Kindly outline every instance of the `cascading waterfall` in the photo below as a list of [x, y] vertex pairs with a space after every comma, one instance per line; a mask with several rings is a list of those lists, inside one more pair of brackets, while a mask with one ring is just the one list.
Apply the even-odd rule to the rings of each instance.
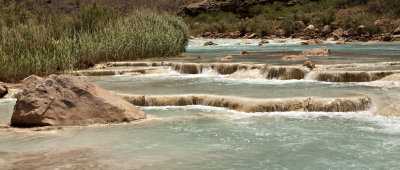
[[236, 97], [207, 95], [189, 95], [167, 96], [156, 96], [134, 95], [120, 95], [125, 99], [131, 103], [138, 106], [175, 106], [198, 105], [222, 107], [233, 110], [245, 112], [280, 112], [295, 111], [318, 112], [342, 112], [363, 111], [371, 107], [371, 99], [366, 96], [360, 96], [336, 98], [318, 98], [314, 97], [300, 98], [276, 99], [257, 99]]
[[[230, 75], [234, 78], [259, 78], [285, 80], [301, 79], [310, 80], [332, 82], [368, 82], [378, 80], [395, 73], [400, 73], [398, 70], [392, 71], [339, 71], [334, 69], [341, 68], [345, 68], [375, 66], [387, 66], [398, 65], [398, 63], [386, 63], [364, 64], [332, 65], [320, 66], [313, 70], [311, 70], [303, 66], [281, 66], [265, 64], [251, 64], [229, 63], [191, 63], [169, 62], [113, 62], [108, 64], [108, 66], [115, 67], [129, 66], [130, 67], [141, 67], [143, 68], [117, 70], [117, 71], [101, 69], [93, 70], [84, 70], [67, 72], [70, 74], [84, 76], [99, 76], [120, 75], [132, 73], [141, 74], [163, 73], [156, 70], [165, 70], [166, 66], [171, 70], [183, 74], [209, 74]], [[255, 75], [255, 73], [259, 73], [259, 75]]]

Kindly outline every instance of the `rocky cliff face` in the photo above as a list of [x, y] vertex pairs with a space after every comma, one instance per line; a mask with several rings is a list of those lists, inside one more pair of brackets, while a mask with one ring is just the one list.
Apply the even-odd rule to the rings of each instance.
[[285, 3], [288, 5], [294, 5], [302, 1], [303, 0], [203, 0], [203, 1], [195, 3], [194, 3], [181, 7], [179, 11], [178, 10], [178, 15], [185, 16], [195, 16], [203, 12], [208, 11], [212, 11], [219, 10], [232, 12], [241, 14], [246, 13], [247, 13], [250, 8], [258, 4], [263, 4], [276, 2], [276, 1]]

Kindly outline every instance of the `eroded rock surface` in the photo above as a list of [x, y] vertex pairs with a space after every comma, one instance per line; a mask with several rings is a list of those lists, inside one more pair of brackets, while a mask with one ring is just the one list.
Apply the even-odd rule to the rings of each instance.
[[315, 48], [302, 51], [303, 52], [299, 55], [312, 56], [327, 56], [331, 54], [331, 50], [329, 48], [325, 47], [321, 47], [319, 48]]
[[183, 15], [190, 16], [196, 16], [203, 12], [220, 10], [228, 12], [232, 12], [241, 14], [246, 13], [254, 6], [260, 4], [273, 3], [276, 1], [286, 3], [286, 5], [294, 5], [298, 3], [303, 0], [203, 0], [203, 1], [190, 4], [181, 7], [179, 11], [178, 10], [178, 15], [185, 16]]
[[11, 126], [44, 126], [67, 125], [86, 125], [98, 123], [111, 123], [126, 122], [145, 118], [146, 114], [131, 104], [117, 96], [105, 90], [100, 87], [78, 77], [67, 75], [51, 75], [41, 82], [32, 84], [25, 88], [18, 100], [15, 106], [11, 121]]
[[0, 98], [2, 98], [8, 94], [8, 86], [7, 86], [4, 84], [0, 82]]

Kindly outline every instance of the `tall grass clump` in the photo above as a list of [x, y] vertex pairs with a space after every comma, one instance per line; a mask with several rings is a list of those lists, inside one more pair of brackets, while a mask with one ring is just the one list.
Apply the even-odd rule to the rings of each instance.
[[[28, 19], [28, 21], [20, 22], [13, 18], [12, 22], [7, 23], [8, 19], [1, 15], [0, 26], [0, 81], [9, 82], [15, 82], [33, 74], [41, 76], [45, 76], [54, 73], [62, 73], [67, 70], [80, 69], [90, 67], [99, 62], [114, 61], [131, 60], [160, 57], [173, 57], [179, 55], [184, 49], [188, 42], [188, 32], [184, 23], [178, 18], [165, 14], [144, 13], [136, 12], [126, 17], [115, 17], [111, 21], [109, 15], [102, 15], [101, 9], [96, 5], [81, 11], [81, 13], [74, 18], [67, 20], [63, 23], [53, 18], [52, 22], [42, 23], [34, 18]], [[105, 20], [98, 19], [104, 16]]]

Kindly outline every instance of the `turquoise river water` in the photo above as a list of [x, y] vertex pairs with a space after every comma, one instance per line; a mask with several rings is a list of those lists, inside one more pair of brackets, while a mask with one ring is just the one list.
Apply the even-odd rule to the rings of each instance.
[[[364, 82], [335, 82], [319, 81], [311, 76], [306, 76], [302, 79], [266, 79], [264, 74], [257, 70], [239, 70], [231, 74], [220, 74], [211, 69], [204, 69], [195, 74], [185, 74], [168, 66], [140, 66], [144, 68], [156, 68], [156, 71], [146, 74], [128, 74], [109, 76], [82, 76], [87, 80], [115, 93], [129, 95], [211, 95], [257, 99], [287, 99], [299, 97], [334, 98], [342, 98], [356, 96], [368, 96], [372, 101], [369, 109], [346, 112], [308, 112], [302, 111], [250, 113], [203, 105], [169, 106], [138, 106], [149, 115], [147, 120], [116, 125], [100, 125], [84, 127], [68, 127], [58, 130], [43, 131], [17, 130], [10, 129], [0, 130], [0, 169], [192, 169], [400, 169], [400, 116], [400, 89], [397, 81], [391, 81], [391, 86], [377, 86], [368, 81]], [[320, 46], [305, 46], [295, 45], [301, 40], [291, 40], [285, 44], [272, 43], [258, 47], [258, 40], [214, 40], [219, 46], [201, 46], [206, 40], [197, 39], [191, 41], [186, 53], [187, 58], [163, 59], [151, 60], [185, 63], [195, 63], [199, 64], [220, 63], [213, 58], [229, 55], [233, 55], [233, 60], [226, 63], [257, 64], [268, 64], [280, 66], [299, 66], [303, 61], [292, 61], [284, 62], [279, 59], [284, 55], [297, 54], [302, 50]], [[394, 43], [327, 45], [332, 51], [332, 55], [325, 57], [309, 57], [316, 65], [329, 65], [354, 63], [358, 66], [381, 62], [400, 62], [400, 45]], [[0, 104], [0, 123], [7, 124], [10, 120], [16, 99], [1, 99]], [[400, 71], [400, 67], [395, 65], [382, 65], [367, 67], [336, 68], [332, 71]], [[132, 69], [132, 65], [106, 68], [112, 70]], [[251, 55], [237, 55], [240, 50], [248, 50]]]

